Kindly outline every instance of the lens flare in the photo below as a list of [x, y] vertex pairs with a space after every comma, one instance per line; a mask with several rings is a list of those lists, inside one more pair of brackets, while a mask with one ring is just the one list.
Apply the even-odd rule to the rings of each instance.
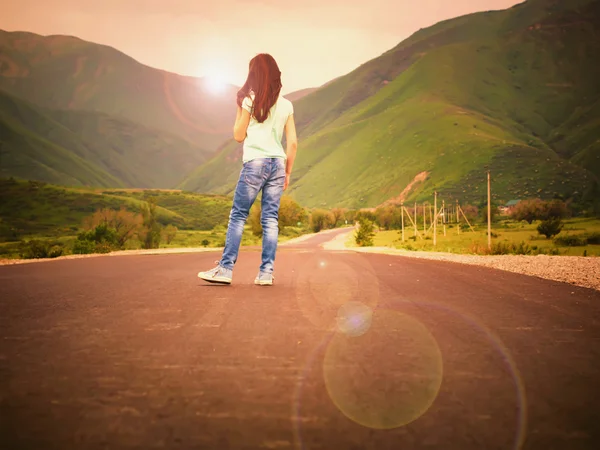
[[424, 325], [408, 315], [389, 310], [376, 310], [372, 315], [370, 330], [362, 334], [337, 333], [330, 342], [325, 353], [323, 371], [326, 387], [333, 402], [344, 415], [359, 424], [376, 429], [390, 429], [402, 426], [414, 421], [424, 414], [433, 403], [440, 389], [443, 372], [442, 356], [435, 339]]
[[371, 267], [359, 255], [351, 265], [334, 258], [324, 259], [318, 255], [307, 259], [304, 264], [297, 269], [294, 280], [297, 304], [305, 318], [320, 329], [333, 331], [338, 329], [338, 315], [341, 307], [347, 303], [360, 302], [372, 310], [376, 307], [380, 297], [377, 276]]
[[361, 336], [369, 330], [372, 322], [372, 309], [360, 302], [348, 302], [340, 307], [337, 318], [337, 327], [340, 332], [353, 337]]

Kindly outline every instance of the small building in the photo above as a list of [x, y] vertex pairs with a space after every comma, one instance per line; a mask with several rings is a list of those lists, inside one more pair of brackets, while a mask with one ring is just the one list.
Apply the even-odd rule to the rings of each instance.
[[520, 198], [519, 200], [511, 200], [504, 205], [499, 207], [500, 214], [507, 215], [511, 213], [515, 206], [521, 202]]

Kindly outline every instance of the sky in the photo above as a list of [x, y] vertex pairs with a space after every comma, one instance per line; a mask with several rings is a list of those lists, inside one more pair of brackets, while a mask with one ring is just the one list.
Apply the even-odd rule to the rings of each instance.
[[44, 35], [56, 34], [71, 35], [90, 41], [114, 47], [146, 65], [185, 75], [210, 77], [217, 86], [222, 82], [241, 86], [246, 78], [249, 59], [259, 53], [270, 53], [275, 57], [282, 72], [283, 93], [321, 85], [352, 70], [392, 48], [418, 30], [443, 20], [478, 11], [504, 9], [521, 2], [514, 0], [175, 0], [0, 0], [0, 28], [9, 31], [28, 31]]

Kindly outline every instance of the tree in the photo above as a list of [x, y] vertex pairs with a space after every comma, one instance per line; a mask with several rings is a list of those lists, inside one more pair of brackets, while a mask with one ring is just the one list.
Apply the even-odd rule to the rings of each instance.
[[310, 218], [310, 227], [314, 232], [318, 232], [324, 229], [333, 228], [335, 219], [334, 215], [330, 211], [322, 209], [316, 209], [311, 212]]
[[338, 226], [342, 220], [344, 220], [347, 210], [342, 208], [335, 208], [331, 210], [335, 221], [334, 226]]
[[401, 226], [401, 208], [398, 206], [388, 205], [390, 206], [381, 207], [377, 209], [375, 213], [376, 219], [376, 223], [382, 228], [386, 230], [395, 229], [399, 229]]
[[138, 214], [128, 211], [123, 206], [118, 211], [107, 208], [103, 208], [98, 210], [91, 216], [84, 219], [83, 226], [84, 230], [89, 231], [94, 229], [103, 224], [115, 231], [116, 235], [116, 244], [119, 248], [123, 248], [127, 242], [138, 234], [143, 224], [143, 218]]
[[139, 233], [143, 248], [147, 249], [158, 248], [160, 244], [161, 234], [161, 226], [157, 219], [156, 206], [156, 199], [150, 198], [142, 208], [143, 225], [142, 229]]
[[360, 246], [373, 246], [374, 230], [374, 223], [369, 219], [364, 217], [360, 219], [360, 225], [359, 229], [355, 232], [355, 242]]
[[168, 243], [166, 244], [170, 244], [176, 236], [179, 229], [175, 226], [170, 224], [171, 225], [169, 225], [163, 229], [162, 234], [163, 239]]
[[559, 234], [563, 228], [562, 219], [559, 217], [552, 217], [554, 218], [549, 218], [540, 223], [537, 228], [539, 234], [546, 236], [547, 240]]
[[535, 220], [546, 220], [552, 218], [564, 218], [570, 216], [570, 211], [566, 203], [561, 200], [557, 199], [550, 201], [542, 201], [540, 198], [521, 201], [514, 207], [510, 215], [513, 220], [521, 221], [524, 220], [531, 224]]
[[[280, 231], [287, 226], [296, 226], [298, 222], [303, 222], [306, 218], [306, 211], [294, 200], [288, 196], [282, 196], [278, 215], [278, 223]], [[252, 233], [256, 236], [262, 236], [261, 211], [261, 207], [260, 202], [255, 202], [250, 211], [248, 219], [248, 224], [250, 225]]]
[[262, 236], [261, 213], [261, 208], [259, 203], [255, 202], [250, 211], [248, 220], [248, 224], [250, 225], [252, 233], [256, 236]]
[[556, 199], [545, 203], [544, 217], [545, 219], [554, 218], [565, 218], [570, 217], [571, 213], [570, 209], [565, 202], [561, 200]]
[[530, 225], [535, 220], [542, 216], [543, 208], [543, 202], [539, 199], [533, 199], [531, 200], [524, 200], [515, 205], [512, 210], [510, 214], [510, 218], [517, 221], [521, 221], [526, 220]]
[[298, 222], [303, 222], [306, 218], [307, 214], [303, 207], [290, 197], [288, 196], [283, 196], [281, 199], [279, 213], [279, 224], [280, 230], [286, 226], [296, 226]]
[[[487, 201], [481, 203], [478, 209], [479, 213], [479, 218], [482, 222], [487, 223], [488, 217], [488, 206]], [[499, 207], [492, 199], [491, 206], [491, 221], [494, 223], [499, 215]]]

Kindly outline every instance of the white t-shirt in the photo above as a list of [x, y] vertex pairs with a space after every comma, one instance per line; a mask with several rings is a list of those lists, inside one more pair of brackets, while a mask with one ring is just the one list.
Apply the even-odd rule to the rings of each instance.
[[249, 112], [251, 116], [247, 132], [247, 136], [244, 142], [243, 149], [243, 162], [247, 162], [257, 158], [287, 158], [282, 143], [284, 128], [289, 116], [293, 114], [293, 104], [281, 95], [271, 109], [267, 118], [263, 123], [258, 123], [252, 115], [252, 107], [254, 96], [255, 95], [251, 94], [252, 99], [246, 97], [243, 101], [242, 108]]

